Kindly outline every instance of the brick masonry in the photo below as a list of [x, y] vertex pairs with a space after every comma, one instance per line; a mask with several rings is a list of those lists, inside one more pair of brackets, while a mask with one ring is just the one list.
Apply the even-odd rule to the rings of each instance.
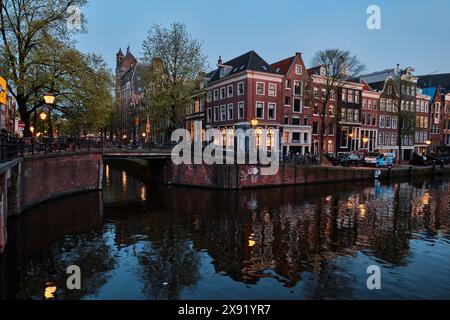
[[[164, 183], [168, 184], [219, 189], [244, 189], [314, 184], [319, 183], [327, 183], [351, 181], [370, 181], [375, 179], [375, 169], [334, 167], [320, 166], [307, 167], [288, 164], [281, 164], [278, 173], [274, 175], [261, 175], [261, 168], [257, 166], [247, 165], [175, 165], [167, 162]], [[421, 168], [415, 167], [410, 170], [408, 166], [403, 168], [396, 168], [391, 171], [384, 169], [382, 170], [381, 179], [394, 178], [402, 178], [410, 176], [427, 175], [433, 175], [433, 168]], [[435, 174], [443, 173], [443, 171], [450, 172], [449, 167], [444, 170], [437, 168]]]
[[21, 185], [20, 189], [21, 199], [21, 211], [44, 201], [65, 195], [80, 192], [99, 189], [101, 186], [101, 176], [100, 171], [102, 163], [102, 155], [99, 153], [82, 153], [84, 154], [66, 155], [50, 155], [46, 157], [27, 158], [22, 163]]

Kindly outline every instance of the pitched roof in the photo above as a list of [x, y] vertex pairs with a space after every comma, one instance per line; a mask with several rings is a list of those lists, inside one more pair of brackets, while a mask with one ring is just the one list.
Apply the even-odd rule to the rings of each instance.
[[[228, 72], [225, 77], [229, 77], [236, 74], [246, 71], [255, 71], [276, 74], [276, 73], [271, 66], [254, 51], [253, 50], [222, 64], [228, 68]], [[209, 82], [210, 83], [221, 79], [220, 76], [220, 68], [216, 69]]]
[[275, 72], [279, 74], [286, 75], [290, 68], [296, 56], [293, 56], [277, 62], [273, 63], [271, 66]]
[[365, 83], [370, 84], [381, 82], [384, 82], [388, 77], [396, 75], [395, 74], [396, 69], [394, 68], [390, 68], [392, 69], [388, 69], [360, 76], [360, 80], [364, 81]]

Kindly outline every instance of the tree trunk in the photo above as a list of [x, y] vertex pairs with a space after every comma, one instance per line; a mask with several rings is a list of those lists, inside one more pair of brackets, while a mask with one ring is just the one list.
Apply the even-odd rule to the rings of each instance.
[[324, 143], [326, 128], [326, 123], [325, 118], [323, 115], [321, 118], [321, 125], [319, 139], [319, 147], [318, 145], [319, 150], [319, 154], [320, 164], [323, 164], [324, 152]]
[[16, 103], [18, 103], [18, 109], [20, 117], [20, 120], [25, 123], [24, 133], [24, 137], [32, 137], [32, 133], [30, 129], [31, 125], [30, 121], [30, 117], [31, 113], [27, 110], [26, 105], [23, 101], [22, 103], [20, 100]]

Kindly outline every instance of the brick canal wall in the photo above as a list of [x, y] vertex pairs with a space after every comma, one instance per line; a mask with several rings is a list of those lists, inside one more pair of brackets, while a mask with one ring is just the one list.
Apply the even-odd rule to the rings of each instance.
[[88, 152], [68, 155], [49, 155], [26, 158], [22, 161], [20, 190], [21, 200], [20, 212], [45, 201], [67, 195], [82, 192], [101, 189], [103, 172], [102, 153], [86, 153]]
[[[302, 185], [322, 183], [327, 183], [351, 181], [374, 180], [376, 169], [317, 166], [306, 167], [289, 164], [281, 164], [278, 173], [274, 175], [262, 175], [260, 167], [248, 165], [175, 165], [171, 163], [167, 163], [163, 181], [165, 184], [174, 185], [211, 188], [218, 189], [243, 189], [273, 187], [296, 185]], [[439, 168], [433, 169], [431, 168], [405, 167], [389, 170], [385, 169], [381, 170], [381, 179], [387, 179], [406, 178], [414, 176], [421, 176], [445, 173], [450, 173], [450, 168], [443, 169]]]
[[102, 153], [98, 153], [80, 152], [81, 153], [63, 154], [50, 154], [24, 158], [0, 165], [0, 253], [3, 251], [7, 241], [7, 220], [8, 216], [17, 215], [31, 207], [45, 201], [72, 194], [102, 189], [103, 171]]

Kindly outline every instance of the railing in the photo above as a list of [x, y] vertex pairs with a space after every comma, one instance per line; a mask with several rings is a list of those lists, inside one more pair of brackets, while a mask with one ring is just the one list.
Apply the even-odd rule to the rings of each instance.
[[15, 135], [4, 130], [0, 132], [0, 163], [10, 161], [20, 157], [38, 154], [56, 153], [86, 151], [96, 150], [101, 151], [109, 150], [126, 151], [139, 151], [146, 152], [168, 150], [173, 145], [156, 144], [148, 142], [147, 143], [126, 141], [122, 139], [109, 140], [97, 138], [83, 138], [75, 137], [53, 138], [19, 138]]

